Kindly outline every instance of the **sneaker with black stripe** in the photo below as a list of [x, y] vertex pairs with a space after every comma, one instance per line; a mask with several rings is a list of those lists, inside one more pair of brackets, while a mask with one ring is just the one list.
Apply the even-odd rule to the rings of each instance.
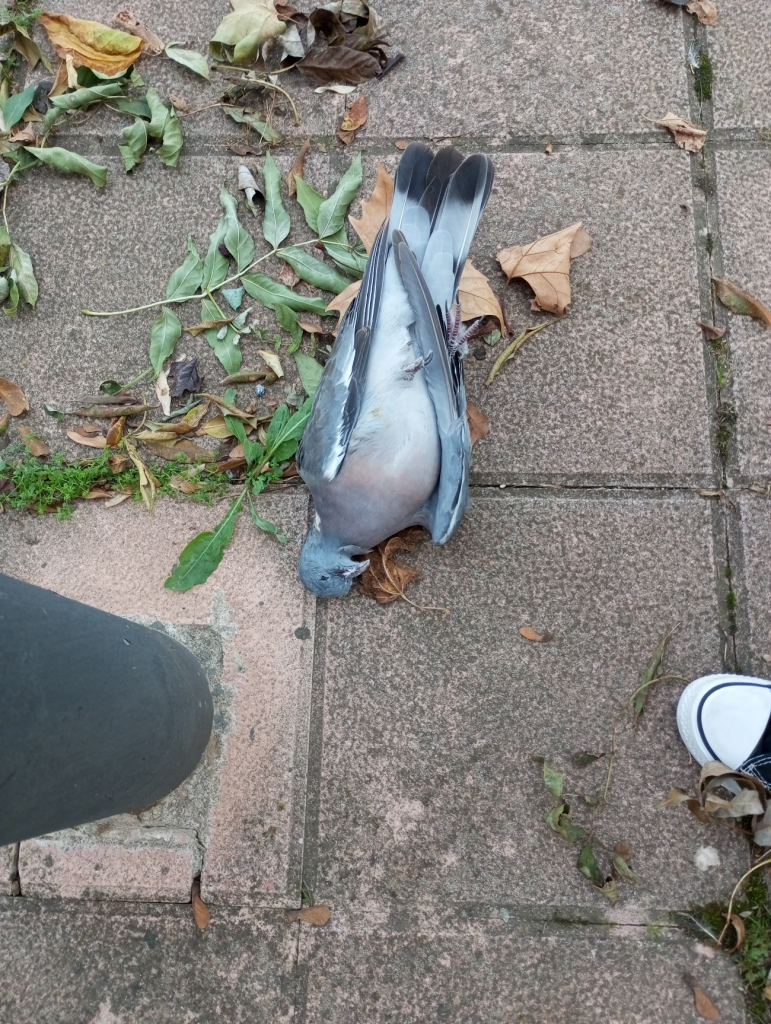
[[756, 777], [771, 789], [771, 681], [752, 677], [728, 674], [718, 674], [697, 678], [685, 688], [678, 703], [677, 722], [680, 735], [691, 754], [702, 765], [711, 760], [721, 761], [733, 770], [739, 770]]

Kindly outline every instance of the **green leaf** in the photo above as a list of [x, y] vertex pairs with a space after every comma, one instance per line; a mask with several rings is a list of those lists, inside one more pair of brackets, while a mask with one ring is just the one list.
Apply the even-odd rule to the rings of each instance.
[[166, 295], [166, 300], [182, 302], [196, 294], [201, 284], [203, 273], [203, 267], [192, 236], [189, 236], [187, 245], [188, 249], [188, 254], [182, 265], [172, 273], [167, 284]]
[[327, 300], [300, 295], [280, 283], [274, 282], [264, 274], [258, 273], [252, 273], [243, 275], [242, 283], [248, 294], [259, 301], [267, 307], [275, 310], [277, 304], [283, 304], [296, 311], [306, 311], [316, 313], [321, 316], [327, 316], [326, 310]]
[[278, 528], [272, 523], [261, 518], [255, 508], [251, 495], [248, 495], [249, 505], [252, 522], [261, 530], [274, 536], [282, 545], [287, 543], [286, 537], [278, 532]]
[[15, 276], [15, 281], [21, 298], [34, 308], [38, 297], [38, 285], [34, 275], [31, 257], [16, 244], [11, 242], [10, 251], [10, 267]]
[[639, 681], [633, 707], [634, 718], [635, 724], [642, 713], [648, 698], [651, 688], [655, 683], [660, 672], [668, 643], [672, 633], [670, 632], [658, 645], [649, 659]]
[[154, 322], [151, 328], [150, 360], [156, 375], [161, 372], [164, 361], [170, 357], [182, 332], [182, 327], [179, 319], [173, 311], [164, 306], [159, 317]]
[[222, 295], [234, 311], [237, 311], [242, 304], [245, 291], [245, 289], [241, 286], [230, 288], [222, 289]]
[[8, 297], [10, 293], [10, 285], [8, 280], [4, 277], [0, 277], [0, 303], [4, 302]]
[[320, 208], [324, 201], [324, 197], [316, 191], [309, 185], [299, 175], [295, 175], [296, 189], [296, 199], [301, 206], [304, 212], [307, 224], [314, 233], [318, 234], [318, 213]]
[[206, 581], [221, 562], [225, 549], [232, 538], [236, 521], [246, 491], [242, 491], [241, 495], [234, 500], [224, 518], [213, 531], [206, 531], [198, 535], [184, 548], [179, 557], [179, 562], [163, 585], [169, 590], [185, 591]]
[[126, 173], [130, 172], [139, 164], [148, 144], [147, 126], [141, 118], [136, 118], [133, 124], [123, 129], [122, 134], [124, 144], [118, 146]]
[[228, 222], [225, 215], [219, 219], [217, 228], [210, 236], [209, 247], [203, 265], [203, 275], [201, 285], [202, 290], [212, 292], [221, 286], [228, 276], [228, 258], [220, 252], [219, 247], [223, 242], [228, 228]]
[[261, 3], [256, 0], [240, 0], [220, 23], [210, 43], [210, 50], [219, 61], [227, 56], [222, 46], [233, 47], [233, 61], [238, 64], [245, 63], [252, 63], [257, 57], [262, 44], [286, 31], [286, 25], [278, 19], [272, 4]]
[[145, 99], [141, 97], [137, 98], [119, 97], [112, 100], [111, 105], [123, 113], [142, 118], [149, 121], [152, 115], [149, 105]]
[[15, 277], [15, 273], [12, 271], [8, 279], [9, 291], [9, 305], [3, 307], [3, 311], [7, 316], [16, 317], [18, 312], [19, 298], [19, 292]]
[[273, 248], [278, 248], [280, 244], [289, 233], [290, 227], [290, 217], [283, 205], [280, 189], [281, 175], [269, 151], [266, 155], [263, 170], [266, 203], [263, 221], [263, 233], [265, 238]]
[[162, 145], [158, 152], [158, 156], [166, 166], [176, 167], [183, 144], [181, 125], [174, 111], [169, 111], [163, 130], [163, 140]]
[[73, 173], [88, 176], [97, 187], [104, 187], [106, 182], [107, 168], [93, 163], [80, 155], [59, 147], [43, 148], [23, 147], [23, 149], [41, 163], [55, 168], [66, 173]]
[[289, 246], [280, 251], [281, 258], [289, 264], [299, 278], [313, 286], [337, 295], [354, 282], [333, 268], [314, 257], [304, 247], [294, 246]]
[[[240, 336], [229, 324], [225, 331], [224, 337], [219, 338], [220, 328], [209, 328], [204, 333], [207, 341], [229, 375], [235, 373], [241, 368], [242, 356], [239, 344]], [[215, 302], [209, 299], [203, 299], [201, 306], [201, 321], [220, 319], [221, 314]]]
[[246, 269], [254, 259], [255, 245], [253, 238], [240, 224], [238, 219], [236, 199], [230, 193], [227, 188], [223, 186], [220, 193], [220, 202], [225, 212], [225, 217], [227, 225], [223, 242], [235, 260], [239, 272]]
[[294, 356], [302, 385], [309, 397], [313, 398], [317, 389], [324, 368], [312, 357], [298, 351]]
[[639, 882], [639, 877], [631, 868], [625, 859], [615, 852], [612, 858], [614, 868], [620, 877], [632, 882]]
[[90, 88], [80, 88], [73, 92], [54, 97], [50, 99], [51, 106], [44, 119], [43, 126], [44, 132], [47, 132], [55, 121], [66, 112], [84, 109], [95, 103], [122, 95], [125, 84], [116, 82], [110, 82], [102, 85], [96, 85]]
[[35, 85], [31, 85], [24, 91], [11, 95], [4, 105], [2, 112], [7, 131], [13, 128], [22, 118], [24, 113], [31, 103], [34, 96], [35, 89]]
[[292, 457], [296, 451], [309, 418], [312, 406], [312, 401], [309, 397], [297, 412], [290, 417], [288, 407], [284, 405], [279, 407], [274, 414], [268, 429], [266, 440], [266, 456], [273, 461], [280, 462]]
[[164, 128], [169, 115], [169, 109], [163, 102], [155, 89], [151, 87], [146, 91], [146, 99], [150, 112], [151, 121], [148, 130], [149, 135], [155, 139], [162, 139], [164, 134]]
[[577, 825], [572, 822], [567, 814], [563, 814], [559, 819], [557, 831], [571, 844], [581, 839], [585, 839], [588, 834], [587, 830], [581, 826]]
[[555, 798], [559, 799], [562, 794], [564, 778], [562, 774], [553, 769], [544, 760], [543, 767], [543, 776], [546, 787]]
[[343, 227], [348, 208], [362, 182], [362, 171], [361, 156], [357, 155], [349, 168], [342, 177], [332, 195], [321, 204], [318, 213], [318, 231], [319, 237], [324, 238], [334, 235]]
[[247, 440], [247, 436], [245, 428], [242, 422], [238, 417], [225, 415], [224, 418], [227, 425], [233, 434], [241, 444], [245, 444]]
[[572, 762], [575, 767], [581, 769], [589, 766], [596, 761], [604, 756], [604, 753], [595, 754], [585, 751], [577, 751], [572, 756]]
[[232, 119], [238, 123], [246, 124], [260, 135], [262, 139], [270, 144], [276, 144], [283, 141], [283, 135], [279, 131], [257, 116], [255, 112], [249, 108], [225, 106], [225, 109]]
[[179, 45], [168, 43], [165, 50], [166, 55], [178, 63], [188, 68], [207, 80], [210, 78], [210, 72], [208, 64], [205, 57], [198, 52], [180, 48]]
[[601, 889], [605, 883], [605, 879], [593, 852], [591, 845], [587, 844], [581, 849], [577, 862], [577, 869], [596, 886]]
[[323, 243], [325, 251], [330, 255], [337, 265], [350, 272], [356, 279], [361, 279], [366, 268], [367, 256], [355, 250], [348, 242], [344, 226], [334, 239], [326, 239]]
[[276, 314], [279, 325], [291, 335], [292, 341], [287, 351], [290, 355], [298, 350], [301, 344], [302, 340], [302, 329], [299, 324], [297, 316], [294, 310], [283, 304], [277, 303], [275, 307]]
[[559, 834], [562, 834], [562, 830], [559, 826], [559, 821], [561, 817], [565, 812], [567, 808], [567, 804], [560, 804], [553, 808], [545, 815], [544, 820], [549, 826], [551, 829]]
[[265, 461], [265, 450], [259, 443], [252, 441], [247, 438], [244, 442], [244, 454], [246, 458], [248, 467], [252, 467], [255, 463], [258, 467]]

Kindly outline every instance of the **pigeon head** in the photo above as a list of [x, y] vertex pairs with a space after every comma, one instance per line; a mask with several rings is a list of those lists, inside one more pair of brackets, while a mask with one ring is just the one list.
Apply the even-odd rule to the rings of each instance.
[[319, 529], [311, 527], [302, 549], [299, 565], [299, 575], [304, 586], [315, 595], [322, 598], [343, 597], [350, 591], [353, 579], [362, 574], [369, 565], [369, 561], [356, 561], [338, 547], [334, 541], [324, 537]]

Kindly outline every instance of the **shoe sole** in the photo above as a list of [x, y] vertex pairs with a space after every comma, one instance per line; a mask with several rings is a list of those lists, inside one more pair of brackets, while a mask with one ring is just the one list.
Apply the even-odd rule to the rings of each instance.
[[716, 674], [699, 678], [688, 684], [681, 695], [677, 709], [677, 725], [682, 739], [692, 756], [702, 765], [715, 759], [715, 755], [708, 749], [701, 737], [698, 721], [698, 713], [703, 697], [721, 684], [734, 682], [739, 683], [761, 684], [771, 688], [770, 680], [732, 674]]

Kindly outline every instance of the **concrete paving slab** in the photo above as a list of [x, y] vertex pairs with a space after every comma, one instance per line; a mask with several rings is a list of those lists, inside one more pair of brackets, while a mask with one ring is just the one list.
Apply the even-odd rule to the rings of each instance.
[[391, 137], [487, 136], [502, 140], [528, 136], [650, 131], [650, 125], [642, 115], [688, 108], [681, 13], [659, 5], [627, 0], [599, 6], [588, 1], [567, 6], [557, 0], [467, 3], [426, 0], [417, 8], [407, 0], [391, 0], [380, 11], [394, 25], [391, 35], [396, 48], [405, 53], [405, 62], [368, 94], [370, 134]]
[[221, 908], [213, 911], [211, 925], [202, 933], [194, 925], [191, 908], [142, 904], [102, 904], [83, 901], [20, 899], [0, 899], [0, 960], [3, 964], [2, 1018], [17, 1024], [184, 1024], [194, 1021], [226, 1020], [235, 1024], [251, 1024], [254, 1020], [284, 1022], [292, 1019], [294, 995], [291, 974], [296, 953], [296, 926], [289, 925], [280, 914]]
[[299, 969], [307, 974], [307, 1024], [327, 1021], [375, 1024], [408, 1020], [413, 1024], [441, 1021], [450, 1024], [508, 1024], [520, 1020], [532, 1024], [657, 1024], [664, 1019], [691, 1024], [701, 1020], [694, 1010], [693, 995], [682, 979], [684, 970], [694, 975], [719, 1008], [721, 1023], [742, 1024], [746, 1018], [736, 972], [729, 959], [671, 928], [611, 927], [587, 924], [567, 925], [529, 918], [516, 909], [499, 906], [465, 907], [419, 906], [368, 903], [339, 909], [325, 929], [301, 928]]
[[[771, 305], [771, 214], [768, 207], [768, 196], [771, 189], [771, 152], [745, 151], [717, 153], [720, 199], [720, 216], [725, 276], [736, 282], [767, 305]], [[761, 323], [746, 317], [727, 314], [728, 318], [734, 398], [736, 404], [739, 469], [741, 478], [765, 478], [771, 475], [771, 391], [767, 385], [771, 374], [771, 331]]]
[[771, 11], [765, 0], [743, 0], [739, 3], [720, 5], [718, 19], [714, 27], [707, 30], [708, 49], [714, 66], [714, 81], [713, 96], [715, 128], [762, 127], [771, 125], [768, 97], [771, 89]]
[[[409, 558], [423, 574], [408, 596], [419, 605], [450, 607], [451, 616], [417, 611], [403, 602], [380, 607], [359, 592], [330, 604], [327, 614], [316, 899], [324, 901], [373, 898], [500, 901], [531, 905], [603, 905], [611, 916], [651, 908], [687, 908], [728, 892], [747, 857], [743, 841], [656, 806], [671, 786], [693, 787], [697, 773], [676, 731], [675, 710], [682, 683], [661, 684], [637, 730], [620, 728], [610, 800], [597, 825], [605, 843], [630, 842], [641, 884], [626, 887], [613, 907], [589, 887], [574, 866], [578, 851], [549, 830], [542, 819], [553, 805], [532, 755], [542, 755], [566, 775], [566, 792], [591, 795], [601, 793], [608, 763], [603, 759], [583, 770], [572, 767], [572, 753], [608, 751], [612, 719], [635, 689], [650, 654], [670, 628], [682, 621], [666, 660], [667, 671], [690, 678], [721, 668], [709, 505], [696, 499], [583, 499], [554, 497], [475, 497], [459, 534], [445, 548], [421, 547]], [[714, 847], [721, 866], [701, 872], [693, 860], [701, 847]], [[524, 624], [555, 635], [547, 644], [530, 643], [518, 633]], [[589, 817], [577, 796], [571, 800], [578, 823]]]
[[[210, 809], [197, 838], [204, 848], [203, 890], [206, 900], [283, 906], [299, 900], [309, 693], [313, 637], [312, 600], [303, 591], [296, 576], [296, 562], [307, 513], [307, 497], [297, 492], [263, 497], [261, 515], [278, 523], [290, 541], [287, 549], [243, 520], [216, 574], [203, 586], [181, 595], [164, 589], [162, 584], [183, 545], [202, 529], [210, 529], [221, 518], [225, 505], [209, 508], [161, 500], [152, 515], [125, 503], [110, 510], [116, 517], [82, 506], [66, 524], [50, 518], [6, 513], [0, 522], [5, 550], [4, 570], [19, 578], [118, 614], [150, 615], [167, 621], [211, 627], [218, 633], [223, 651], [222, 689], [229, 708], [223, 722], [221, 754], [216, 759], [215, 783], [208, 796], [201, 792], [193, 801], [206, 800]], [[114, 887], [121, 872], [131, 879], [144, 844], [124, 844], [124, 859], [101, 843]], [[64, 891], [82, 884], [84, 866], [75, 855], [56, 866], [47, 891]], [[147, 836], [157, 826], [150, 817], [133, 824]], [[172, 894], [161, 898], [181, 898], [179, 875]], [[189, 879], [190, 864], [185, 861], [185, 886]], [[118, 829], [125, 827], [126, 815], [117, 820]]]
[[[503, 300], [513, 333], [549, 320], [553, 325], [532, 338], [488, 388], [484, 383], [505, 340], [492, 348], [476, 340], [465, 363], [468, 396], [491, 418], [490, 435], [474, 447], [473, 481], [480, 484], [571, 481], [708, 485], [713, 478], [703, 347], [696, 321], [700, 318], [690, 171], [687, 156], [673, 147], [661, 151], [568, 149], [555, 153], [490, 153], [496, 172], [491, 197], [471, 252], [472, 263], [489, 276], [493, 291]], [[572, 305], [566, 319], [531, 311], [532, 288], [516, 280], [504, 291], [505, 278], [494, 255], [501, 249], [553, 233], [580, 220], [593, 238], [593, 250], [571, 264]], [[374, 186], [377, 159], [365, 157], [366, 177], [360, 193], [367, 197]], [[396, 173], [398, 154], [380, 158], [390, 173]], [[342, 168], [342, 159], [333, 158], [334, 174]]]
[[[56, 450], [64, 451], [69, 458], [84, 457], [84, 448], [65, 437], [73, 422], [58, 423], [43, 412], [43, 403], [65, 409], [85, 393], [95, 393], [102, 379], [131, 380], [149, 366], [150, 327], [160, 311], [156, 308], [122, 317], [98, 318], [83, 316], [80, 309], [116, 310], [134, 307], [163, 298], [169, 276], [184, 260], [188, 235], [193, 234], [202, 257], [222, 212], [217, 196], [224, 182], [235, 195], [238, 156], [182, 159], [177, 170], [165, 168], [153, 158], [133, 176], [126, 176], [119, 161], [109, 158], [108, 186], [98, 193], [87, 179], [68, 178], [46, 168], [29, 175], [8, 199], [12, 235], [32, 257], [41, 289], [36, 311], [24, 308], [16, 321], [5, 320], [0, 373], [23, 387], [32, 407], [24, 421]], [[216, 393], [226, 373], [203, 335], [181, 335], [174, 356], [197, 356], [205, 387]], [[317, 188], [325, 190], [328, 183], [327, 157], [316, 153], [308, 157], [307, 175]], [[257, 351], [266, 346], [255, 333], [241, 342], [244, 368], [263, 366]], [[261, 224], [240, 204], [241, 223], [254, 235], [257, 255], [271, 250], [262, 237]], [[290, 241], [306, 241], [311, 235], [296, 201], [287, 200], [294, 226]], [[255, 323], [281, 335], [274, 314], [253, 301]], [[174, 306], [184, 325], [201, 321], [200, 302]], [[284, 173], [294, 163], [295, 149], [284, 151], [276, 160]], [[292, 358], [284, 359], [288, 385], [298, 384]], [[285, 390], [279, 386], [260, 406], [281, 402]], [[136, 392], [153, 398], [153, 389], [145, 381]], [[241, 391], [244, 406], [254, 395], [251, 385]], [[263, 267], [275, 277], [279, 269], [273, 261]]]
[[12, 845], [0, 847], [0, 879], [2, 879], [0, 891], [0, 896], [12, 896], [12, 882], [16, 874], [16, 858], [15, 853], [16, 847]]
[[741, 529], [743, 546], [745, 599], [750, 629], [749, 642], [746, 647], [747, 664], [742, 665], [743, 671], [765, 678], [771, 676], [771, 595], [769, 588], [771, 573], [771, 507], [767, 498], [744, 495], [741, 501]]

